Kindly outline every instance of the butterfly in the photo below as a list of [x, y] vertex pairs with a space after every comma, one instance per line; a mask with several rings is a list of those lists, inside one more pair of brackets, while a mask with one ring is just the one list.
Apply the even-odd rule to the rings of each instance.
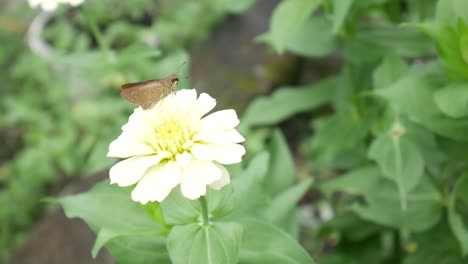
[[177, 85], [179, 78], [176, 74], [172, 74], [164, 78], [131, 83], [129, 83], [122, 85], [121, 96], [130, 102], [139, 105], [145, 109], [149, 109], [153, 107], [159, 101], [172, 93], [176, 92]]

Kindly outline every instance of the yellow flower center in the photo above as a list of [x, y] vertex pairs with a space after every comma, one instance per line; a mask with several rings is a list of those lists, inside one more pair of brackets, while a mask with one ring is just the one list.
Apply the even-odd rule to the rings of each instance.
[[150, 144], [155, 148], [156, 152], [164, 151], [165, 152], [169, 152], [174, 155], [170, 158], [175, 158], [176, 155], [188, 151], [193, 143], [191, 139], [193, 134], [192, 130], [185, 120], [181, 119], [172, 120], [168, 120], [155, 128], [155, 134], [149, 137], [150, 139]]
[[158, 138], [165, 140], [169, 140], [176, 136], [179, 130], [179, 126], [176, 122], [172, 121], [165, 124], [158, 128], [156, 132]]

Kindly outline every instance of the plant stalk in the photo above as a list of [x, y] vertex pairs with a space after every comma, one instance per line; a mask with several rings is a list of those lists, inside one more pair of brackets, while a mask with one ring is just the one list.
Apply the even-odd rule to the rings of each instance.
[[207, 203], [205, 196], [201, 196], [199, 199], [201, 207], [202, 219], [202, 223], [205, 227], [209, 226], [209, 219]]

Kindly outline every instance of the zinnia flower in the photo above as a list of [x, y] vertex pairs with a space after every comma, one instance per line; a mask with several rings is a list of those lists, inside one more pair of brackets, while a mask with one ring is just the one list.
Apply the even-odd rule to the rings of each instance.
[[110, 168], [110, 175], [111, 183], [115, 183], [122, 187], [137, 184], [131, 194], [132, 199], [143, 204], [152, 201], [163, 201], [175, 186], [180, 185], [181, 192], [187, 198], [194, 200], [206, 194], [206, 186], [219, 190], [230, 182], [230, 177], [228, 172], [222, 164], [231, 164], [240, 162], [242, 157], [245, 153], [245, 149], [240, 143], [244, 141], [243, 137], [235, 128], [239, 123], [236, 113], [233, 109], [220, 111], [204, 116], [215, 107], [217, 101], [205, 93], [201, 93], [198, 99], [196, 90], [192, 89], [179, 91], [164, 98], [151, 109], [136, 108], [126, 124], [122, 128], [122, 134], [110, 144], [108, 156], [126, 158]]
[[83, 3], [85, 1], [83, 0], [28, 0], [30, 6], [34, 8], [38, 6], [39, 6], [44, 10], [48, 11], [52, 11], [56, 9], [58, 5], [62, 3], [64, 4], [68, 4], [73, 6], [77, 6]]

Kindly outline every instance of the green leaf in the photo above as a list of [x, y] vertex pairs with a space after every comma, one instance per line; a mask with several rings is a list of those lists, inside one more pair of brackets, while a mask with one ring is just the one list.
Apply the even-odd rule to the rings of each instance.
[[297, 210], [296, 208], [300, 200], [305, 194], [309, 189], [313, 181], [309, 178], [282, 192], [275, 196], [272, 200], [264, 210], [262, 210], [262, 217], [269, 222], [281, 228], [289, 233], [294, 237], [298, 234], [295, 234], [295, 226], [296, 228], [298, 223], [297, 214]]
[[254, 214], [259, 212], [258, 208], [262, 208], [266, 206], [268, 201], [267, 193], [264, 185], [264, 181], [269, 165], [269, 154], [266, 152], [261, 152], [254, 157], [247, 168], [241, 173], [235, 177], [233, 179], [232, 183], [234, 191], [235, 206], [234, 210], [229, 217], [232, 218], [241, 218], [248, 214]]
[[313, 163], [317, 166], [328, 167], [342, 167], [346, 168], [353, 167], [353, 164], [359, 164], [368, 159], [366, 155], [367, 147], [365, 140], [374, 117], [361, 116], [355, 109], [341, 111], [332, 116], [314, 120], [313, 124], [314, 130], [314, 135], [309, 142], [310, 155]]
[[319, 234], [320, 237], [338, 232], [343, 239], [350, 241], [358, 245], [358, 243], [367, 238], [369, 238], [377, 234], [384, 229], [384, 228], [376, 224], [362, 219], [358, 215], [348, 210], [343, 213], [336, 216], [328, 221], [323, 223], [320, 227]]
[[322, 2], [319, 0], [290, 0], [286, 1], [283, 1], [277, 6], [273, 12], [272, 17], [270, 22], [271, 40], [274, 47], [278, 53], [283, 53], [290, 38], [296, 33], [299, 28], [319, 5]]
[[357, 168], [346, 174], [338, 177], [334, 179], [328, 181], [321, 185], [320, 188], [325, 194], [325, 195], [330, 196], [333, 192], [342, 191], [350, 194], [359, 195], [363, 195], [368, 192], [372, 191], [373, 187], [378, 183], [380, 171], [378, 167], [374, 166], [369, 166], [367, 167]]
[[456, 119], [449, 118], [444, 114], [440, 110], [437, 106], [434, 101], [433, 95], [436, 90], [438, 85], [430, 76], [422, 74], [411, 74], [404, 77], [385, 88], [376, 90], [374, 92], [388, 101], [394, 110], [398, 113], [407, 115], [409, 119], [438, 134], [453, 139], [461, 141], [468, 141], [468, 137], [466, 137], [466, 131], [468, 131], [468, 118]]
[[464, 264], [468, 262], [468, 258], [462, 258], [455, 238], [451, 233], [447, 221], [443, 220], [426, 232], [417, 233], [413, 234], [413, 238], [410, 243], [415, 245], [415, 251], [411, 252], [404, 257], [403, 264], [414, 264], [429, 263], [437, 264], [441, 263], [452, 264]]
[[302, 264], [306, 263], [311, 264], [315, 263], [305, 250], [301, 247], [299, 243], [293, 239], [280, 229], [268, 223], [250, 219], [246, 219], [241, 221], [244, 231], [241, 246], [239, 264], [256, 264], [260, 263], [279, 264]]
[[267, 97], [261, 97], [255, 100], [246, 110], [242, 120], [243, 125], [247, 126], [262, 125], [270, 125], [277, 124], [286, 119], [298, 113], [311, 110], [331, 100], [335, 92], [336, 78], [330, 78], [322, 81], [317, 84], [308, 85], [300, 87], [285, 87], [281, 88], [272, 95]]
[[[381, 135], [374, 140], [371, 145], [369, 151], [369, 157], [377, 162], [385, 177], [395, 182], [398, 187], [403, 211], [406, 206], [406, 197], [407, 193], [417, 186], [421, 179], [424, 169], [424, 160], [419, 148], [417, 146], [409, 137], [405, 136], [404, 128], [400, 126], [395, 126], [389, 132]], [[399, 135], [393, 133], [404, 133]]]
[[353, 0], [333, 0], [333, 9], [334, 7], [333, 14], [333, 30], [332, 30], [335, 35], [339, 33], [348, 13], [353, 3]]
[[467, 79], [468, 77], [468, 72], [467, 65], [463, 57], [460, 45], [460, 37], [454, 28], [446, 24], [442, 24], [431, 22], [417, 24], [411, 25], [430, 36], [436, 43], [437, 49], [440, 59], [441, 64], [449, 78], [456, 80]]
[[274, 196], [292, 186], [296, 180], [295, 175], [295, 166], [294, 161], [287, 142], [280, 130], [276, 130], [273, 132], [270, 150], [271, 154], [269, 169], [266, 175], [266, 181], [268, 182], [267, 189], [270, 195]]
[[215, 222], [206, 227], [196, 224], [192, 224], [173, 227], [168, 237], [167, 246], [172, 262], [176, 264], [196, 263], [217, 264], [221, 263], [232, 264], [237, 263], [239, 252], [240, 243], [242, 238], [242, 226], [236, 223]]
[[459, 19], [462, 19], [468, 25], [468, 16], [466, 12], [468, 9], [468, 2], [464, 0], [443, 0], [437, 2], [436, 11], [436, 21], [439, 23], [448, 24], [455, 27]]
[[164, 238], [148, 234], [149, 235], [137, 236], [128, 236], [120, 238], [117, 238], [109, 242], [106, 247], [108, 248], [113, 257], [117, 260], [119, 264], [146, 264], [150, 263], [167, 264], [171, 264], [170, 258], [166, 248], [166, 238]]
[[384, 225], [410, 231], [422, 231], [428, 229], [439, 221], [443, 213], [441, 197], [438, 191], [425, 174], [420, 184], [413, 190], [407, 194], [407, 206], [406, 210], [401, 210], [398, 188], [391, 182], [385, 179], [381, 179], [371, 190], [365, 194], [365, 199], [368, 205], [361, 205], [355, 204], [352, 210], [364, 219]]
[[414, 58], [432, 54], [434, 49], [433, 44], [427, 36], [417, 30], [412, 28], [381, 24], [376, 23], [360, 27], [356, 34], [345, 39], [343, 54], [346, 58], [354, 62], [373, 62], [376, 60], [389, 53], [397, 54], [401, 56]]
[[150, 235], [159, 236], [167, 232], [163, 227], [152, 221], [138, 205], [130, 199], [130, 195], [126, 190], [115, 185], [110, 185], [107, 180], [98, 184], [89, 192], [77, 195], [62, 197], [57, 200], [64, 208], [67, 217], [78, 217], [84, 220], [94, 231], [98, 233], [96, 242], [93, 251], [93, 257], [97, 254], [100, 248], [113, 239], [120, 237], [139, 235]]
[[201, 215], [200, 212], [200, 206], [198, 201], [193, 201], [186, 198], [181, 194], [180, 188], [176, 187], [171, 192], [164, 200], [160, 205], [165, 219], [168, 224], [179, 225], [184, 224], [195, 223], [199, 221]]
[[408, 71], [408, 67], [406, 63], [398, 56], [394, 54], [389, 54], [385, 56], [381, 63], [376, 69], [373, 73], [373, 85], [374, 89], [378, 89], [383, 88], [388, 86], [399, 79]]
[[294, 34], [293, 33], [286, 43], [286, 50], [290, 51], [295, 54], [312, 57], [319, 57], [328, 55], [335, 51], [338, 46], [338, 42], [332, 32], [332, 23], [324, 17], [311, 17], [304, 22]]
[[457, 197], [461, 203], [468, 204], [468, 196], [467, 192], [468, 188], [468, 174], [465, 174], [457, 180], [453, 193], [450, 199], [448, 210], [448, 214], [449, 224], [451, 229], [458, 241], [462, 249], [463, 256], [468, 256], [468, 229], [464, 221], [467, 217], [456, 211]]
[[447, 115], [453, 118], [460, 118], [468, 116], [468, 83], [451, 83], [444, 87], [434, 93], [434, 98], [435, 102], [441, 111]]
[[[168, 224], [180, 225], [200, 222], [201, 216], [201, 210], [199, 200], [190, 200], [183, 196], [179, 188], [174, 188], [169, 195], [161, 204], [161, 208], [165, 219]], [[208, 188], [205, 196], [207, 200], [208, 210], [211, 216], [217, 218], [227, 215], [233, 210], [233, 193], [232, 186], [229, 185], [218, 191]]]
[[255, 4], [256, 0], [224, 0], [228, 2], [225, 5], [227, 10], [232, 13], [239, 14], [246, 11], [248, 9], [254, 4]]

